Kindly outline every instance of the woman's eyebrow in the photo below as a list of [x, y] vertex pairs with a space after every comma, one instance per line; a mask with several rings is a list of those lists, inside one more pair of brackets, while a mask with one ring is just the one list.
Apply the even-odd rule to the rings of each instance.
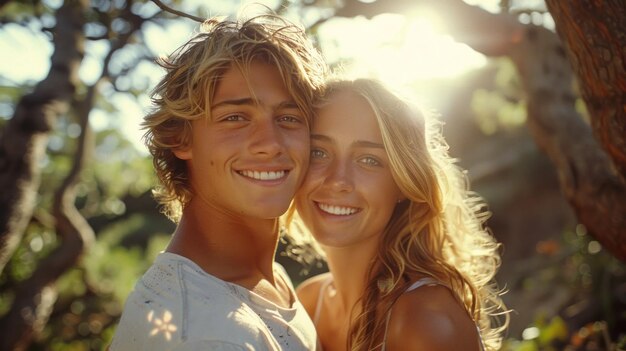
[[379, 148], [384, 150], [385, 148], [383, 144], [374, 142], [361, 140], [358, 140], [353, 143], [356, 146], [360, 147], [375, 148]]
[[[353, 146], [365, 148], [374, 148], [381, 149], [385, 150], [384, 144], [375, 142], [363, 140], [357, 140], [352, 143]], [[311, 134], [310, 138], [313, 140], [332, 143], [333, 141], [331, 138], [325, 135], [319, 134]]]
[[332, 139], [329, 137], [325, 135], [317, 134], [311, 134], [310, 137], [313, 140], [323, 141], [328, 142], [332, 142]]

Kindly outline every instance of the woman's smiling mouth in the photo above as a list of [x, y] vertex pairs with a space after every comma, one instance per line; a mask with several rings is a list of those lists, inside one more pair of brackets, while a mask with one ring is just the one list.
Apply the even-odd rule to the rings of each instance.
[[342, 206], [332, 205], [318, 202], [314, 202], [321, 211], [329, 214], [341, 216], [346, 216], [354, 214], [360, 211], [360, 209], [354, 207]]

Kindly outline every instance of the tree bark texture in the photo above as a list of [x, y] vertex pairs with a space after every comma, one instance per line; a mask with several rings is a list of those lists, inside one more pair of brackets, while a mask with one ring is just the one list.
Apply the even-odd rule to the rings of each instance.
[[[31, 218], [40, 181], [39, 163], [45, 152], [47, 139], [59, 116], [68, 112], [72, 103], [77, 104], [74, 95], [78, 83], [78, 69], [83, 57], [83, 36], [84, 17], [87, 1], [66, 1], [57, 12], [54, 39], [55, 50], [51, 60], [51, 69], [47, 77], [37, 85], [34, 92], [22, 98], [18, 104], [15, 114], [4, 130], [0, 159], [3, 170], [0, 187], [9, 190], [2, 193], [3, 198], [0, 202], [2, 233], [1, 270], [11, 256]], [[74, 206], [75, 195], [73, 190], [84, 159], [84, 143], [90, 137], [86, 113], [80, 125], [83, 129], [72, 170], [55, 196], [55, 229], [62, 243], [48, 256], [41, 261], [32, 276], [20, 283], [15, 289], [15, 298], [10, 309], [0, 321], [0, 350], [26, 350], [33, 338], [46, 324], [58, 296], [54, 284], [59, 277], [76, 263], [85, 245], [92, 240], [94, 233]]]
[[53, 129], [59, 116], [66, 113], [79, 81], [78, 70], [84, 54], [83, 9], [87, 7], [84, 0], [66, 1], [58, 11], [53, 41], [55, 49], [51, 59], [51, 68], [47, 77], [36, 86], [33, 92], [21, 98], [16, 107], [15, 114], [7, 123], [2, 132], [0, 143], [0, 214], [0, 272], [2, 271], [19, 243], [33, 212], [40, 183], [40, 163], [44, 156], [50, 131]]
[[[622, 261], [626, 262], [626, 184], [616, 169], [621, 168], [626, 148], [624, 144], [626, 119], [624, 67], [624, 3], [616, 0], [610, 6], [604, 1], [575, 2], [554, 0], [549, 2], [556, 13], [556, 24], [559, 31], [569, 33], [574, 44], [564, 47], [556, 34], [544, 28], [520, 23], [514, 16], [507, 14], [494, 14], [458, 0], [418, 1], [405, 0], [365, 2], [357, 0], [347, 0], [335, 15], [347, 17], [362, 15], [370, 17], [383, 13], [406, 13], [413, 7], [427, 5], [446, 17], [451, 34], [457, 40], [490, 57], [506, 56], [512, 59], [523, 83], [528, 110], [527, 123], [535, 141], [549, 157], [556, 168], [561, 189], [580, 221], [592, 236], [601, 243], [606, 250]], [[573, 87], [575, 80], [572, 64], [578, 74], [583, 93], [598, 140], [594, 138], [592, 130], [575, 108], [576, 94]], [[575, 14], [563, 15], [556, 11], [565, 11], [572, 7], [580, 9]], [[585, 16], [592, 17], [587, 21], [581, 21]], [[603, 22], [608, 15], [610, 24]], [[608, 155], [598, 141], [609, 151]], [[567, 56], [573, 57], [571, 65]]]
[[547, 6], [556, 24], [557, 32], [567, 49], [567, 54], [579, 82], [581, 94], [592, 117], [591, 124], [595, 135], [611, 158], [622, 177], [626, 180], [626, 2], [621, 0], [571, 1], [546, 0]]
[[88, 116], [93, 104], [95, 88], [91, 87], [88, 91], [85, 100], [74, 102], [72, 110], [80, 116], [80, 126], [82, 131], [77, 144], [77, 149], [75, 153], [72, 168], [55, 194], [53, 209], [53, 213], [55, 220], [55, 228], [60, 244], [49, 255], [39, 262], [32, 276], [20, 283], [15, 288], [16, 295], [10, 309], [0, 320], [0, 350], [8, 349], [15, 350], [26, 349], [36, 335], [42, 331], [48, 320], [53, 309], [58, 294], [55, 283], [60, 276], [76, 265], [87, 247], [96, 239], [93, 230], [75, 206], [76, 194], [75, 188], [78, 183], [80, 173], [84, 167], [92, 142], [92, 132], [88, 124]]
[[[94, 231], [75, 206], [76, 198], [76, 186], [79, 181], [79, 176], [87, 160], [93, 145], [93, 136], [89, 124], [89, 115], [97, 95], [99, 82], [110, 78], [109, 65], [114, 53], [126, 45], [145, 20], [131, 11], [133, 1], [128, 1], [117, 15], [131, 25], [129, 30], [111, 40], [111, 48], [103, 61], [103, 71], [98, 82], [89, 87], [84, 98], [78, 99], [72, 95], [70, 112], [77, 116], [80, 122], [81, 133], [73, 157], [72, 168], [55, 194], [52, 211], [55, 222], [54, 227], [60, 242], [59, 246], [40, 262], [32, 276], [15, 286], [16, 297], [10, 309], [0, 321], [0, 350], [6, 349], [17, 350], [26, 349], [33, 339], [47, 323], [56, 300], [57, 292], [55, 286], [57, 279], [71, 268], [77, 265], [85, 251], [95, 239]], [[86, 6], [74, 6], [72, 16], [85, 17]], [[68, 20], [62, 18], [62, 13], [59, 13], [59, 21]]]

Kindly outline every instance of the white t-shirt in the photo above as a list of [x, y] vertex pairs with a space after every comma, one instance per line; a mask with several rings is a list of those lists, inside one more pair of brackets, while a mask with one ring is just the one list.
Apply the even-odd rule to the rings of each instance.
[[[316, 346], [316, 334], [314, 326], [300, 302], [296, 300], [291, 308], [283, 308], [245, 288], [219, 279], [205, 272], [191, 260], [175, 254], [163, 252], [139, 281], [128, 298], [110, 348], [111, 351], [140, 351], [183, 350], [187, 351], [210, 350], [314, 350]], [[289, 279], [280, 265], [276, 264], [276, 270], [290, 284]]]

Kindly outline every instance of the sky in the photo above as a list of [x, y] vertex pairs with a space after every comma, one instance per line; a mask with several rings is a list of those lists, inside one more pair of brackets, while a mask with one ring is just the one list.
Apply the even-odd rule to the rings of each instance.
[[[465, 45], [454, 41], [445, 31], [445, 20], [436, 14], [422, 10], [405, 16], [388, 14], [377, 16], [370, 20], [363, 18], [348, 19], [338, 18], [327, 21], [319, 29], [320, 43], [325, 58], [330, 62], [349, 60], [358, 64], [345, 67], [346, 72], [353, 75], [369, 75], [397, 85], [413, 85], [442, 78], [451, 78], [471, 70], [483, 67], [487, 62], [486, 58]], [[0, 51], [2, 55], [0, 67], [0, 85], [18, 85], [28, 81], [37, 81], [43, 79], [49, 70], [52, 48], [48, 39], [36, 28], [26, 28], [13, 24], [5, 24], [0, 29]], [[124, 94], [114, 93], [111, 89], [109, 101], [121, 111], [115, 115], [99, 110], [93, 110], [90, 120], [95, 130], [118, 126], [140, 150], [146, 150], [141, 143], [140, 121], [151, 106], [147, 95], [137, 98]], [[166, 30], [153, 25], [144, 27], [148, 45], [153, 52], [162, 55], [168, 54], [188, 39], [196, 23], [183, 19], [170, 23]], [[87, 56], [84, 60], [80, 70], [81, 79], [90, 85], [102, 70], [100, 62], [107, 48], [99, 44], [91, 44], [86, 48]], [[136, 67], [133, 78], [125, 80], [127, 84], [139, 89], [151, 90], [164, 72], [152, 64], [147, 63]], [[218, 1], [211, 3], [211, 15], [222, 13], [232, 13], [249, 1]], [[492, 10], [497, 10], [497, 0], [480, 0], [480, 5]], [[185, 0], [182, 10], [194, 8], [205, 0]], [[0, 110], [0, 117], [8, 118], [7, 111]], [[275, 6], [276, 1], [264, 1], [269, 6]], [[304, 22], [307, 18], [293, 18], [294, 20]], [[435, 97], [423, 96], [425, 102]], [[155, 4], [154, 11], [159, 11]]]

